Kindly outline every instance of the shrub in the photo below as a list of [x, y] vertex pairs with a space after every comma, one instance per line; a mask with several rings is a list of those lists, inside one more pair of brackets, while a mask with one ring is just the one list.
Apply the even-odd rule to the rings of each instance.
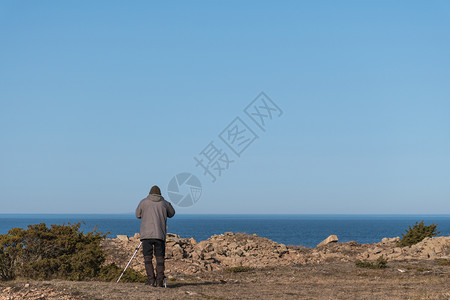
[[[101, 268], [97, 278], [101, 281], [117, 281], [123, 271], [123, 269], [118, 267], [113, 263], [112, 263]], [[121, 279], [121, 282], [145, 282], [147, 281], [147, 277], [138, 272], [131, 268], [128, 268], [125, 272]]]
[[23, 246], [22, 242], [23, 230], [19, 228], [13, 228], [5, 235], [0, 235], [0, 280], [13, 280], [16, 276], [16, 269], [20, 261], [20, 256]]
[[450, 266], [450, 259], [445, 259], [441, 258], [443, 259], [437, 259], [435, 260], [438, 265], [446, 266]]
[[2, 272], [1, 279], [4, 280], [12, 279], [19, 275], [27, 278], [38, 279], [51, 279], [55, 278], [73, 280], [81, 280], [97, 276], [105, 259], [105, 257], [99, 242], [107, 236], [95, 230], [86, 234], [80, 231], [81, 223], [64, 225], [53, 225], [49, 228], [43, 223], [30, 226], [25, 230], [17, 228], [12, 229], [5, 235], [0, 235], [0, 264]]
[[369, 262], [365, 260], [364, 261], [356, 260], [355, 263], [356, 266], [362, 268], [379, 269], [386, 268], [387, 266], [387, 259], [384, 258], [382, 254], [376, 261], [375, 263]]
[[397, 246], [401, 247], [410, 246], [418, 243], [427, 237], [431, 237], [435, 236], [441, 232], [436, 232], [436, 228], [437, 226], [438, 225], [434, 224], [427, 226], [424, 225], [424, 221], [419, 222], [421, 223], [416, 222], [416, 224], [412, 226], [412, 229], [410, 225], [408, 230], [405, 230], [407, 234], [402, 234], [402, 238], [398, 243], [397, 241]]

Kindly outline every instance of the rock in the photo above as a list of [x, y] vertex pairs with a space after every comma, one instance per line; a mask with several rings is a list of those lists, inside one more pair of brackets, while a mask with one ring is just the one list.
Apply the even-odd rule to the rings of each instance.
[[373, 249], [372, 252], [374, 254], [378, 254], [382, 252], [383, 250], [383, 249], [376, 247], [378, 248]]
[[[285, 252], [289, 250], [287, 248], [286, 245], [282, 244], [279, 244], [279, 249], [280, 247], [281, 251]], [[337, 237], [336, 238], [337, 240]]]
[[242, 249], [238, 249], [233, 253], [238, 256], [243, 256], [244, 253]]
[[172, 248], [172, 256], [177, 259], [183, 258], [184, 254], [184, 250], [182, 248], [179, 244], [175, 244]]
[[124, 242], [128, 242], [129, 240], [128, 235], [117, 235], [117, 239]]
[[188, 295], [197, 295], [197, 293], [192, 291], [186, 291], [184, 292]]
[[202, 253], [198, 250], [194, 250], [196, 251], [192, 252], [192, 259], [194, 260], [198, 260], [203, 259]]
[[140, 233], [135, 233], [134, 236], [135, 239], [140, 239]]
[[232, 250], [237, 249], [238, 245], [237, 243], [233, 242], [229, 244], [228, 247], [228, 248]]
[[208, 244], [204, 247], [204, 251], [207, 252], [212, 252], [214, 250], [214, 246], [210, 243]]
[[172, 233], [167, 233], [166, 236], [166, 242], [174, 242], [178, 243], [181, 239], [180, 236]]
[[244, 260], [240, 257], [237, 257], [233, 259], [233, 262], [238, 265], [242, 265], [242, 260]]
[[204, 258], [205, 260], [212, 259], [216, 257], [216, 253], [212, 252], [211, 252], [204, 254]]
[[328, 237], [316, 246], [317, 247], [323, 246], [328, 244], [338, 242], [338, 237], [335, 235], [331, 235]]
[[384, 244], [392, 243], [396, 242], [400, 240], [400, 237], [389, 238], [385, 237], [386, 238], [383, 238], [381, 242]]

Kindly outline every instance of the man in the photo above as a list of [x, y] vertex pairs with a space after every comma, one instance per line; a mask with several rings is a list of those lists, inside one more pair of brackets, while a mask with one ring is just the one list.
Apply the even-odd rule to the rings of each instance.
[[[140, 202], [136, 210], [136, 218], [141, 219], [140, 238], [143, 245], [143, 252], [146, 272], [148, 279], [146, 285], [162, 287], [164, 282], [164, 272], [166, 229], [167, 217], [171, 218], [175, 215], [175, 211], [171, 204], [162, 197], [160, 189], [158, 186], [153, 186], [150, 191], [149, 195]], [[152, 262], [153, 254], [154, 253], [156, 260], [156, 279]]]

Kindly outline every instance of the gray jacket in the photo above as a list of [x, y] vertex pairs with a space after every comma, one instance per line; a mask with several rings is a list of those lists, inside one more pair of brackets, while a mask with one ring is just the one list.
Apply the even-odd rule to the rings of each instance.
[[167, 201], [161, 196], [156, 194], [150, 194], [142, 200], [141, 200], [136, 210], [136, 217], [141, 220], [140, 235], [140, 239], [159, 239], [166, 240], [166, 227], [167, 217], [171, 218], [175, 215], [175, 211], [171, 204]]

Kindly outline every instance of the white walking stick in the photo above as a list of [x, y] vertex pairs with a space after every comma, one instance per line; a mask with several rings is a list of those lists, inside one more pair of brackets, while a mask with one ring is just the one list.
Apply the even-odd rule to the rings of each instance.
[[141, 241], [139, 245], [136, 249], [136, 250], [128, 263], [120, 276], [116, 283], [118, 283], [127, 269], [133, 259], [140, 248], [142, 244], [142, 243]]

